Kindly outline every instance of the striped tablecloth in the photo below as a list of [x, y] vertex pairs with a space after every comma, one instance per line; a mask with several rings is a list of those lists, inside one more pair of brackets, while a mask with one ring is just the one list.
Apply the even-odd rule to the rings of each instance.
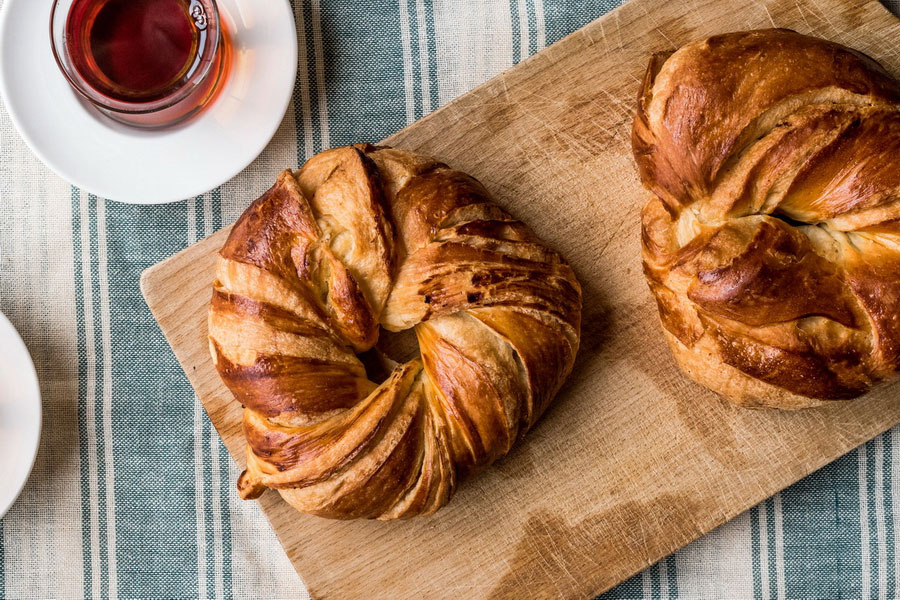
[[[0, 598], [304, 598], [304, 589], [255, 503], [240, 501], [235, 492], [235, 469], [138, 293], [140, 271], [231, 222], [249, 202], [271, 184], [275, 172], [329, 146], [384, 137], [618, 5], [615, 0], [295, 0], [301, 59], [293, 104], [272, 143], [252, 166], [223, 187], [195, 199], [159, 207], [138, 207], [104, 201], [68, 185], [40, 164], [16, 134], [5, 111], [0, 111], [0, 308], [21, 332], [35, 360], [44, 400], [44, 433], [35, 470], [22, 496], [0, 523]], [[900, 429], [894, 429], [772, 498], [606, 594], [603, 598], [885, 598], [900, 595], [900, 523]], [[899, 15], [900, 0], [884, 0]]]

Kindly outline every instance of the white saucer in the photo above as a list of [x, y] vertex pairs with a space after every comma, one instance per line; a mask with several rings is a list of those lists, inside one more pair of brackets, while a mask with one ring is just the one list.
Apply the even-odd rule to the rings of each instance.
[[5, 316], [0, 312], [0, 483], [0, 518], [4, 515], [19, 495], [31, 471], [38, 449], [41, 427], [41, 402], [37, 376], [28, 351], [15, 329]]
[[274, 135], [289, 105], [297, 69], [297, 44], [294, 18], [288, 0], [218, 0], [219, 11], [232, 38], [232, 67], [226, 83], [213, 104], [187, 123], [169, 130], [144, 131], [117, 124], [99, 114], [77, 96], [60, 73], [52, 55], [49, 31], [51, 0], [6, 0], [0, 10], [0, 91], [11, 119], [30, 148], [48, 167], [73, 184], [100, 197], [137, 204], [151, 204], [175, 201], [202, 194], [232, 178], [258, 156]]

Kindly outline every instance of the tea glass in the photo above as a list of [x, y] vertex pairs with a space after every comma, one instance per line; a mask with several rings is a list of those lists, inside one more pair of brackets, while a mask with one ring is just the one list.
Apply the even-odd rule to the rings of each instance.
[[190, 0], [189, 13], [195, 28], [206, 37], [199, 54], [195, 58], [197, 64], [186, 77], [178, 81], [165, 96], [149, 101], [128, 101], [110, 97], [92, 85], [76, 67], [67, 42], [67, 23], [72, 7], [82, 2], [104, 2], [104, 0], [55, 0], [51, 11], [50, 28], [52, 50], [59, 68], [73, 89], [91, 105], [110, 118], [127, 125], [143, 128], [157, 128], [170, 126], [183, 121], [196, 114], [211, 102], [224, 80], [228, 61], [228, 47], [226, 35], [215, 0]]

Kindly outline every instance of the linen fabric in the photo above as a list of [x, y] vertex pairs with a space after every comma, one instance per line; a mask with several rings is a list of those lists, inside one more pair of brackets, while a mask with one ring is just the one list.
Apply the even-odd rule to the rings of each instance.
[[[44, 427], [37, 463], [23, 494], [0, 523], [0, 598], [304, 598], [305, 590], [255, 502], [239, 501], [235, 488], [236, 470], [140, 295], [137, 278], [144, 269], [229, 223], [287, 167], [295, 167], [323, 148], [367, 140], [376, 142], [619, 5], [614, 0], [294, 0], [301, 54], [294, 100], [272, 143], [250, 167], [225, 185], [199, 197], [169, 205], [142, 207], [106, 201], [71, 186], [42, 166], [17, 135], [4, 108], [0, 110], [0, 307], [21, 333], [34, 358], [42, 386]], [[900, 462], [900, 428], [894, 428], [601, 596], [608, 599], [741, 598], [880, 598], [900, 595]], [[884, 0], [887, 7], [900, 15], [900, 0]]]

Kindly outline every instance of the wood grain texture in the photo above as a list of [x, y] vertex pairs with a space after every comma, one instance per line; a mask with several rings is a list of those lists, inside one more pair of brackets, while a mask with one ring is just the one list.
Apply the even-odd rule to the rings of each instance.
[[[717, 33], [770, 26], [787, 27], [847, 44], [880, 60], [895, 76], [900, 75], [900, 23], [875, 0], [698, 0], [662, 3], [655, 0], [634, 0], [388, 139], [384, 142], [433, 156], [478, 177], [503, 205], [570, 261], [585, 289], [582, 346], [573, 374], [547, 415], [512, 453], [489, 470], [465, 482], [451, 503], [432, 517], [403, 522], [335, 522], [296, 513], [272, 491], [259, 501], [313, 598], [458, 598], [587, 597], [605, 590], [900, 421], [899, 386], [884, 387], [858, 401], [793, 413], [740, 410], [696, 385], [679, 372], [665, 344], [656, 311], [640, 270], [639, 212], [647, 197], [637, 180], [629, 145], [635, 95], [650, 54]], [[228, 233], [226, 229], [146, 271], [141, 282], [146, 300], [234, 459], [244, 467], [244, 442], [240, 428], [241, 409], [221, 383], [208, 356], [205, 326], [215, 255]]]

